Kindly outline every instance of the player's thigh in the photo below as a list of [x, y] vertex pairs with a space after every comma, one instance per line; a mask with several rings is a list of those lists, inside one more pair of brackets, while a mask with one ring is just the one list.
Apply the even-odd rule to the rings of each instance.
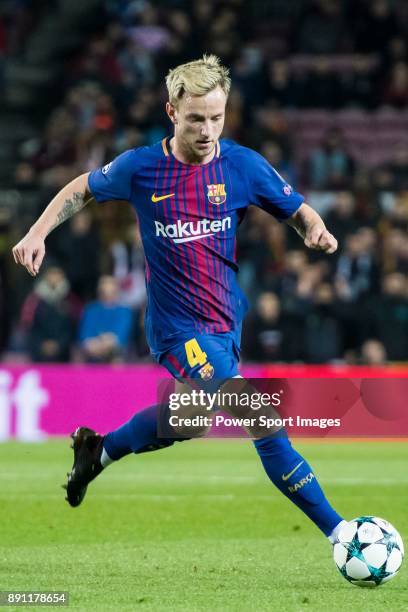
[[203, 427], [197, 427], [198, 435], [205, 435], [211, 427], [213, 410], [218, 408], [214, 405], [210, 406], [199, 392], [215, 393], [221, 384], [227, 379], [237, 374], [238, 368], [238, 357], [233, 348], [233, 343], [231, 337], [223, 334], [215, 335], [207, 335], [199, 334], [186, 339], [175, 346], [159, 360], [177, 380], [175, 391], [180, 398], [182, 393], [184, 398], [190, 393], [192, 400], [189, 404], [180, 405], [176, 413], [186, 418], [202, 417], [199, 421]]

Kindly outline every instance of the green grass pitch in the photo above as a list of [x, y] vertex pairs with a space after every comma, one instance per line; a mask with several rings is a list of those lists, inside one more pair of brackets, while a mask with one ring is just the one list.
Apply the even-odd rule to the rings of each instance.
[[[11, 442], [0, 445], [0, 590], [64, 590], [70, 592], [70, 607], [81, 610], [202, 611], [327, 611], [333, 608], [361, 612], [408, 610], [408, 572], [405, 566], [395, 580], [377, 589], [362, 589], [349, 584], [341, 577], [334, 565], [330, 545], [317, 529], [269, 483], [250, 441], [204, 440], [182, 443], [155, 453], [128, 457], [110, 467], [91, 485], [82, 507], [72, 510], [64, 500], [64, 492], [60, 487], [72, 462], [68, 440], [54, 440], [40, 445], [28, 445]], [[374, 514], [388, 519], [397, 527], [408, 545], [408, 444], [401, 442], [356, 442], [297, 442], [296, 447], [307, 457], [335, 507], [348, 518], [364, 514]]]

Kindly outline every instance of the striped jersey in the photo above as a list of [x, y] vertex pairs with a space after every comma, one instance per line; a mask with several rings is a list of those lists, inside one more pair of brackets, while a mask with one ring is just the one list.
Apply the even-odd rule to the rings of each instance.
[[108, 164], [89, 173], [89, 189], [97, 201], [128, 200], [137, 213], [146, 261], [147, 308], [145, 320], [146, 336], [153, 355], [159, 355], [195, 333], [222, 333], [237, 329], [247, 309], [247, 302], [237, 282], [236, 245], [236, 232], [249, 204], [260, 207], [281, 221], [290, 217], [304, 201], [303, 196], [293, 190], [262, 156], [253, 150], [223, 138], [217, 143], [214, 157], [209, 163], [198, 165], [182, 163], [172, 155], [168, 137], [159, 143], [126, 151]]

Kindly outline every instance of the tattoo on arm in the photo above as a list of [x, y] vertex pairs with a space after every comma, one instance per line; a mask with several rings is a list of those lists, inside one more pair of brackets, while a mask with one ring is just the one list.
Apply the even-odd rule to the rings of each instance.
[[85, 194], [81, 192], [74, 192], [72, 198], [66, 199], [60, 212], [58, 213], [56, 222], [50, 230], [50, 232], [62, 223], [79, 211], [92, 200], [92, 196], [89, 194]]

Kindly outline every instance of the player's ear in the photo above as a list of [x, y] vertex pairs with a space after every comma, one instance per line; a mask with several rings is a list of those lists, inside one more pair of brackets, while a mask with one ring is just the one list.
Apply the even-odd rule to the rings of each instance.
[[168, 101], [167, 103], [166, 101], [166, 112], [170, 119], [173, 124], [175, 124], [177, 123], [176, 114], [176, 110], [174, 106]]

